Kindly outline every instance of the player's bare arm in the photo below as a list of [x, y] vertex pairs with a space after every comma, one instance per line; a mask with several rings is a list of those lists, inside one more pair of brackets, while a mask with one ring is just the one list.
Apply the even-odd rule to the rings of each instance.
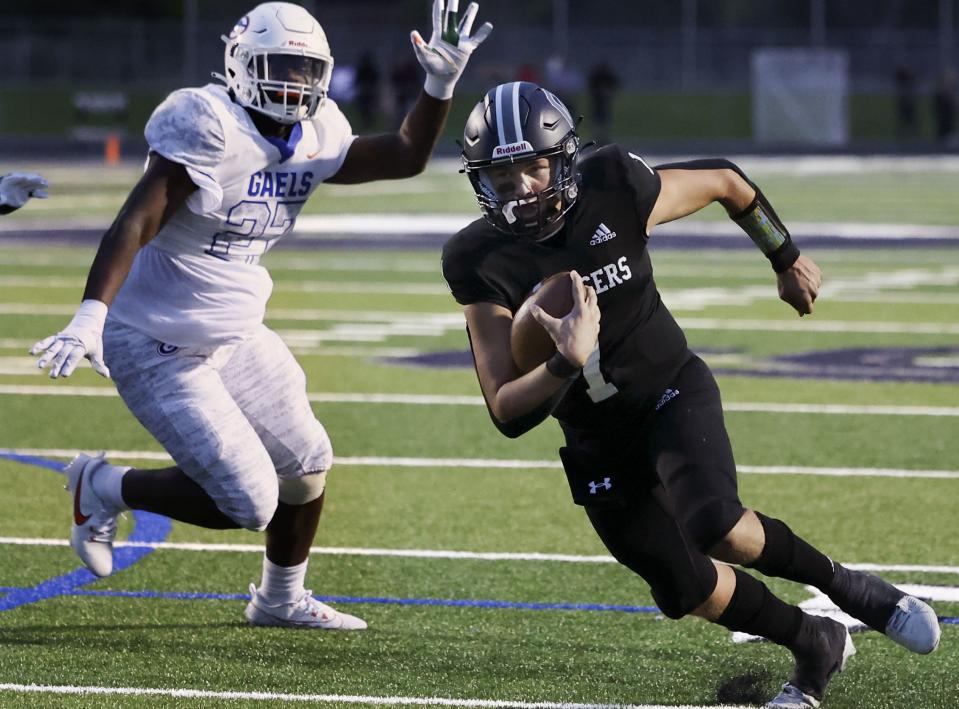
[[328, 182], [344, 184], [354, 184], [378, 180], [411, 177], [423, 171], [446, 122], [455, 85], [474, 51], [490, 34], [493, 26], [487, 22], [471, 33], [478, 9], [477, 3], [470, 3], [460, 19], [458, 12], [458, 0], [434, 0], [432, 10], [432, 36], [427, 43], [415, 29], [410, 36], [414, 51], [426, 74], [424, 89], [396, 133], [357, 137], [353, 142], [341, 168]]
[[177, 211], [196, 188], [183, 166], [153, 154], [143, 175], [130, 194], [113, 223], [104, 235], [89, 273], [82, 303], [72, 321], [61, 331], [38, 342], [31, 348], [30, 354], [39, 355], [38, 368], [48, 367], [52, 378], [69, 376], [83, 358], [89, 359], [95, 371], [106, 377], [111, 376], [102, 358], [102, 334], [108, 308], [125, 281], [137, 252], [156, 235], [165, 222]]
[[777, 275], [777, 285], [780, 298], [794, 308], [800, 316], [811, 314], [822, 283], [822, 273], [818, 266], [809, 258], [800, 254], [790, 240], [788, 232], [765, 198], [737, 167], [728, 161], [710, 160], [675, 164], [658, 168], [662, 189], [648, 221], [648, 232], [657, 225], [689, 215], [714, 202], [721, 204], [733, 220], [737, 222], [772, 263]]
[[800, 255], [790, 268], [783, 272], [777, 274], [777, 284], [780, 298], [794, 308], [800, 316], [813, 313], [815, 300], [818, 296], [822, 282], [822, 273], [817, 264], [806, 256]]
[[342, 184], [355, 184], [384, 179], [397, 179], [415, 176], [424, 170], [445, 124], [452, 101], [437, 99], [422, 91], [397, 133], [357, 137], [353, 142], [342, 167], [328, 182]]
[[675, 220], [694, 213], [715, 202], [720, 203], [731, 216], [741, 213], [755, 197], [755, 190], [731, 169], [657, 169], [661, 182], [661, 190], [647, 224], [647, 231], [651, 233], [656, 225]]
[[154, 153], [150, 157], [145, 173], [134, 187], [113, 223], [104, 235], [90, 270], [83, 298], [99, 300], [109, 306], [125, 280], [137, 252], [151, 240], [168, 220], [197, 188], [183, 166]]
[[[465, 306], [465, 312], [477, 373], [484, 396], [494, 418], [500, 422], [509, 422], [533, 412], [567, 385], [569, 379], [553, 373], [545, 362], [525, 374], [518, 369], [511, 355], [510, 342], [512, 315], [506, 307], [490, 303], [478, 303]], [[570, 277], [574, 306], [568, 315], [562, 318], [553, 318], [534, 305], [533, 315], [548, 332], [556, 344], [557, 351], [577, 372], [584, 366], [598, 339], [600, 316], [595, 290], [584, 286], [579, 275], [572, 271]]]

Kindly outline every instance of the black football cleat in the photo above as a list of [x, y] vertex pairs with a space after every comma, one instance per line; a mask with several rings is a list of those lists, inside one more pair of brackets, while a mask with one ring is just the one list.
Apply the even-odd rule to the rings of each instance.
[[814, 709], [820, 705], [830, 679], [845, 668], [847, 661], [856, 651], [847, 629], [841, 623], [825, 617], [807, 615], [804, 619], [797, 642], [797, 646], [793, 651], [796, 662], [793, 676], [783, 687], [782, 691], [765, 706], [769, 709]]

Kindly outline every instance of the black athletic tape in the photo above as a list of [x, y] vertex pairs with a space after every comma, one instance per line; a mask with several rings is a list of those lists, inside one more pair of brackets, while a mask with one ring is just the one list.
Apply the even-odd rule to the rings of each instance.
[[800, 252], [782, 221], [758, 186], [734, 163], [726, 159], [714, 158], [664, 164], [656, 166], [656, 170], [678, 169], [703, 170], [729, 169], [734, 171], [748, 183], [756, 192], [756, 197], [744, 211], [731, 217], [747, 234], [770, 261], [775, 272], [781, 273], [789, 269], [799, 257]]
[[583, 369], [573, 364], [557, 350], [546, 363], [546, 368], [549, 373], [558, 378], [563, 379], [569, 379], [577, 377]]

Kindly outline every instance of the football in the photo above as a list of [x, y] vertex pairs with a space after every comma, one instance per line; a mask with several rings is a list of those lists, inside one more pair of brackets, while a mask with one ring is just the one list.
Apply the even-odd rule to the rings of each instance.
[[535, 303], [553, 317], [561, 318], [568, 314], [573, 306], [573, 292], [568, 270], [550, 276], [535, 286], [515, 314], [511, 328], [511, 350], [514, 361], [521, 372], [527, 373], [549, 359], [556, 350], [552, 338], [533, 316], [529, 306]]

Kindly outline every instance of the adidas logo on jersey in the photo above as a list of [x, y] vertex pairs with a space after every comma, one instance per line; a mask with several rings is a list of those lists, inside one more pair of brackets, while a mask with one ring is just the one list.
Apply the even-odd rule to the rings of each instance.
[[601, 223], [594, 234], [589, 244], [591, 246], [595, 246], [610, 240], [616, 238], [617, 234], [616, 232], [610, 230], [605, 224]]
[[679, 395], [680, 391], [669, 388], [664, 393], [655, 407], [654, 411], [658, 411], [661, 409], [670, 401]]

